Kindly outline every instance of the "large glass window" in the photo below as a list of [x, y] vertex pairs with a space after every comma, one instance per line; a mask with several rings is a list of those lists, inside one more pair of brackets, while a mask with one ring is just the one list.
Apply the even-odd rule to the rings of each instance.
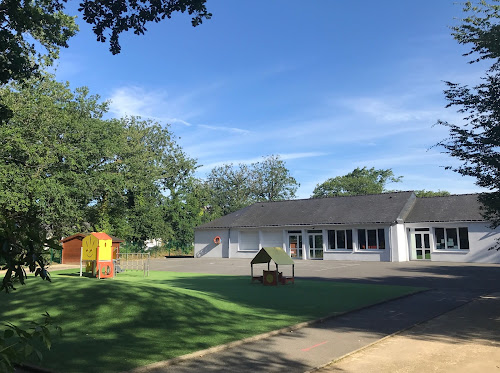
[[459, 231], [459, 237], [460, 249], [469, 250], [469, 249], [468, 228], [464, 227], [458, 229]]
[[444, 249], [456, 250], [461, 249], [466, 250], [470, 249], [469, 245], [468, 232], [468, 227], [461, 227], [459, 228], [435, 228], [434, 230], [437, 250], [446, 250]]
[[358, 229], [358, 244], [359, 249], [366, 249], [366, 230], [364, 229]]
[[358, 245], [359, 249], [385, 249], [385, 233], [384, 229], [358, 229]]
[[328, 246], [327, 246], [329, 250], [352, 250], [353, 246], [352, 241], [353, 243], [352, 236], [352, 230], [348, 229], [349, 230], [329, 230], [328, 233]]

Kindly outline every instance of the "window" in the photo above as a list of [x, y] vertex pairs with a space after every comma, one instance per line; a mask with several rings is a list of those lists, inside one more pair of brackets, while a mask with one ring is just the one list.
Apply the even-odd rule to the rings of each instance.
[[336, 250], [334, 249], [343, 250], [352, 250], [353, 246], [352, 241], [352, 230], [328, 230], [328, 244], [327, 248], [330, 250]]
[[444, 249], [456, 250], [460, 249], [465, 250], [469, 250], [468, 227], [461, 227], [459, 228], [435, 228], [434, 230], [437, 250], [446, 250]]
[[469, 245], [468, 232], [468, 228], [464, 227], [460, 228], [458, 228], [459, 232], [459, 235], [460, 249], [468, 250], [470, 249]]
[[359, 249], [385, 249], [385, 229], [358, 229], [358, 245]]

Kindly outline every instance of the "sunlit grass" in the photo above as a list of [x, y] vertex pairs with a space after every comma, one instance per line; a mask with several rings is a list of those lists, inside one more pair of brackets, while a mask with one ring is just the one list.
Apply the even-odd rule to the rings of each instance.
[[266, 287], [256, 283], [251, 284], [248, 277], [165, 272], [150, 272], [150, 277], [144, 279], [141, 272], [120, 273], [116, 279], [79, 278], [75, 270], [53, 272], [53, 282], [49, 283], [33, 278], [29, 279], [27, 285], [10, 294], [0, 294], [0, 321], [9, 321], [21, 325], [47, 311], [63, 329], [63, 335], [54, 344], [51, 351], [44, 354], [42, 366], [61, 372], [116, 372], [181, 355], [324, 316], [348, 311], [421, 290], [420, 288], [410, 287], [299, 280], [295, 284], [277, 287]]

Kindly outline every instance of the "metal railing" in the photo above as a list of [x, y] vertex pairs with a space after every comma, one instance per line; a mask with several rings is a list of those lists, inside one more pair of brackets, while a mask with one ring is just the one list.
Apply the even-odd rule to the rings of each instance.
[[115, 272], [131, 270], [143, 271], [143, 277], [149, 277], [150, 259], [150, 253], [119, 253], [116, 260]]

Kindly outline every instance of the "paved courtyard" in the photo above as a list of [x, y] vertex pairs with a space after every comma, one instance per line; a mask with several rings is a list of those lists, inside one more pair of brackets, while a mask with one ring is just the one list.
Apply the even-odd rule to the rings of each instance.
[[[466, 292], [482, 293], [500, 291], [500, 265], [496, 264], [451, 263], [439, 262], [415, 261], [398, 263], [390, 262], [329, 261], [311, 260], [297, 260], [295, 266], [295, 274], [297, 278], [371, 283], [418, 286], [436, 289], [453, 289]], [[151, 270], [160, 270], [182, 272], [189, 272], [236, 275], [250, 275], [250, 259], [194, 258], [151, 259]], [[291, 272], [290, 266], [281, 266], [280, 270], [287, 274]], [[268, 267], [264, 265], [254, 265], [254, 271], [258, 271]]]

